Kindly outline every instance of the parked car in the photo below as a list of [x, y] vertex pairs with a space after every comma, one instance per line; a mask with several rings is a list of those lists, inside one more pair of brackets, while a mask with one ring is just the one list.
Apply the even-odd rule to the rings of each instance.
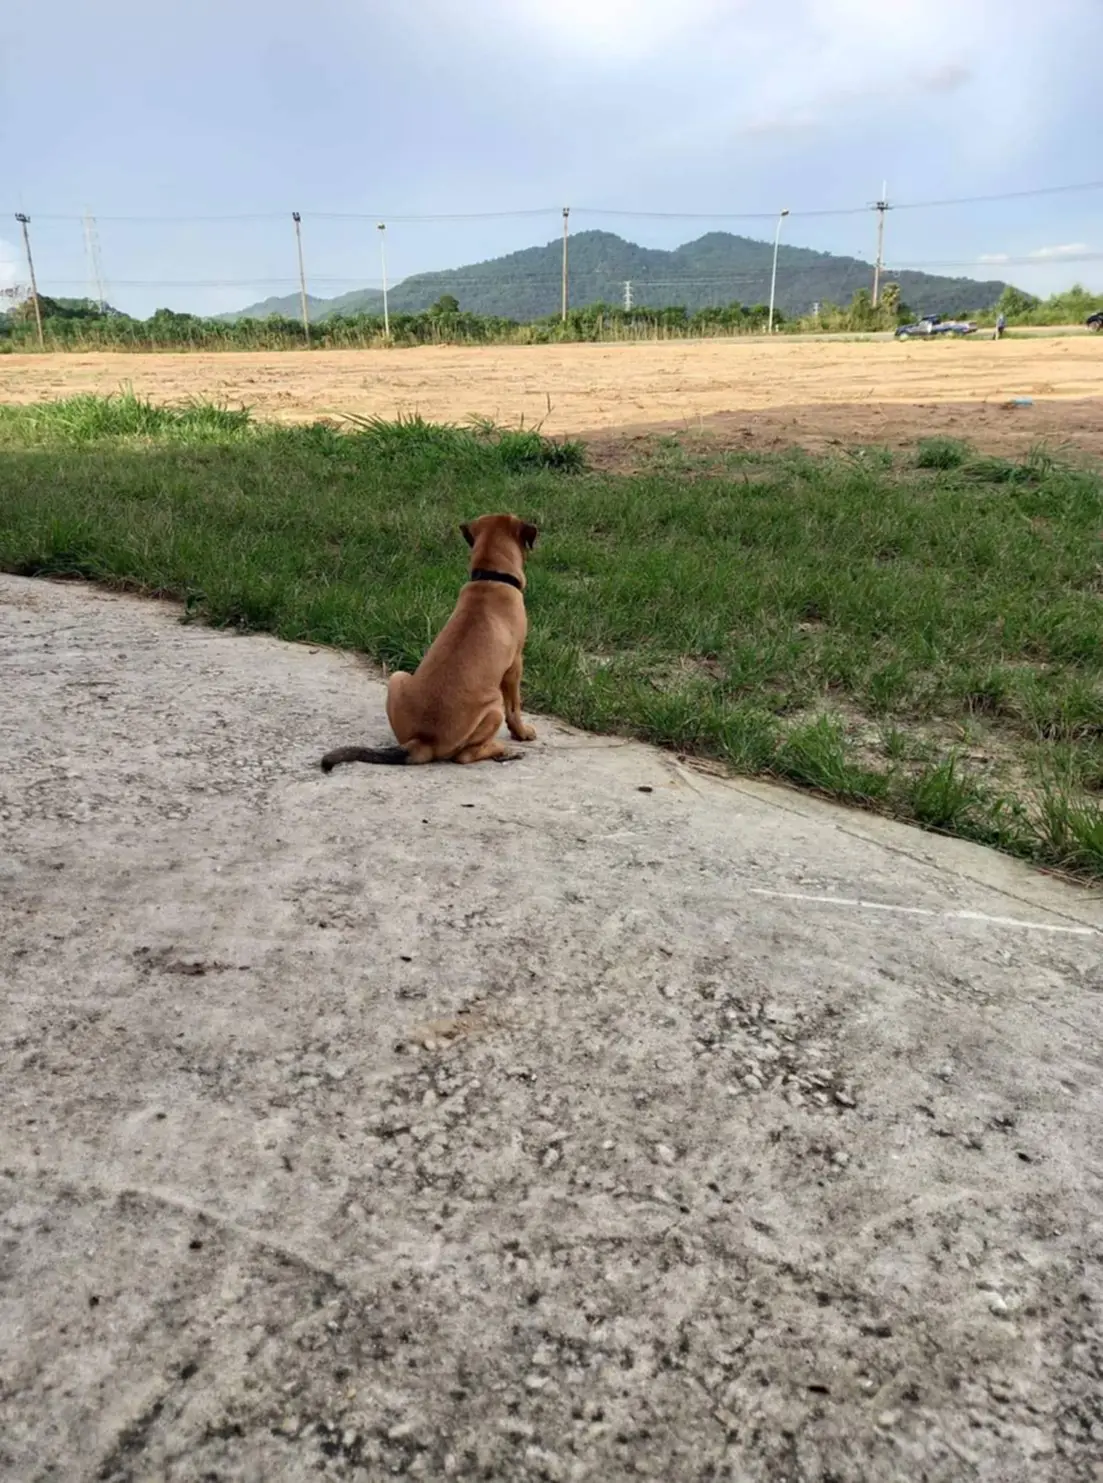
[[978, 327], [971, 321], [945, 320], [938, 314], [924, 316], [912, 324], [898, 326], [895, 332], [896, 338], [905, 338], [917, 336], [931, 337], [948, 335], [961, 336], [972, 334]]
[[1103, 310], [1094, 313], [1087, 318], [1086, 325], [1088, 328], [1097, 332], [1103, 332]]

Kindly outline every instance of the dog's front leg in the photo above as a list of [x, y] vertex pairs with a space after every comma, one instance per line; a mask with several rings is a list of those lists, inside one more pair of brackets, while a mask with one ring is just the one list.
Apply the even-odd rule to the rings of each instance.
[[521, 683], [523, 667], [523, 660], [519, 655], [517, 659], [507, 671], [502, 680], [501, 689], [504, 704], [506, 724], [510, 734], [515, 739], [521, 741], [530, 741], [536, 738], [535, 729], [523, 721], [521, 709]]

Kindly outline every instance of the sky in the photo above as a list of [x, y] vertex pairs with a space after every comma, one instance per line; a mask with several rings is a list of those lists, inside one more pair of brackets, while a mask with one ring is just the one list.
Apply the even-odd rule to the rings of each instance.
[[[715, 229], [770, 239], [783, 206], [785, 242], [872, 259], [875, 248], [874, 202], [888, 182], [887, 265], [1007, 279], [1042, 295], [1078, 282], [1103, 292], [1102, 0], [1095, 0], [694, 0], [216, 0], [5, 0], [0, 15], [0, 287], [27, 280], [15, 211], [27, 212], [41, 293], [84, 296], [94, 282], [81, 217], [92, 213], [108, 299], [143, 316], [162, 304], [206, 314], [228, 311], [298, 284], [291, 211], [300, 210], [309, 290], [321, 298], [380, 282], [384, 235], [388, 278], [477, 261], [558, 237], [566, 204], [573, 231], [601, 227], [648, 246], [672, 247]], [[919, 203], [1037, 191], [1014, 199], [928, 207]], [[1053, 190], [1099, 180], [1096, 190]]]

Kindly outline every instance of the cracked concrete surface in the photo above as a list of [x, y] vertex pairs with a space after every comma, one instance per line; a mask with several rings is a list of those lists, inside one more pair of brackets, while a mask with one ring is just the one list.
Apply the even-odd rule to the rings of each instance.
[[353, 657], [181, 625], [175, 608], [70, 586], [0, 578], [0, 1473], [14, 1483], [48, 1480], [553, 1479], [843, 1483], [890, 1479], [1040, 1483], [1103, 1479], [1103, 909], [1098, 898], [981, 851], [768, 787], [709, 778], [656, 751], [537, 722], [541, 739], [511, 767], [316, 770], [326, 746], [386, 736], [380, 683]]

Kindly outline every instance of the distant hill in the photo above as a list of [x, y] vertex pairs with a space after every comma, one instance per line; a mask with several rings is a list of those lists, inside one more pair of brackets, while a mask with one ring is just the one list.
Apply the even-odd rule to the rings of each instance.
[[[584, 231], [572, 237], [568, 248], [571, 304], [623, 303], [625, 281], [630, 281], [633, 304], [657, 307], [680, 305], [691, 310], [737, 302], [750, 305], [768, 300], [773, 243], [716, 231], [671, 251], [641, 247], [609, 232]], [[488, 261], [454, 269], [415, 275], [396, 283], [389, 293], [389, 309], [394, 314], [424, 310], [446, 293], [456, 297], [465, 311], [526, 321], [553, 314], [560, 308], [562, 243], [558, 240]], [[817, 302], [848, 303], [857, 289], [871, 286], [873, 265], [855, 258], [784, 245], [779, 250], [776, 299], [779, 310], [790, 315], [809, 313]], [[991, 308], [1007, 285], [997, 280], [982, 281], [907, 271], [887, 274], [885, 280], [899, 284], [902, 300], [918, 313], [963, 313]], [[320, 320], [333, 314], [382, 313], [382, 294], [365, 288], [333, 299], [309, 299], [311, 318]], [[300, 311], [298, 294], [266, 300], [223, 318], [263, 317], [274, 313], [297, 317]]]
[[[297, 319], [301, 318], [301, 301], [299, 293], [285, 296], [272, 296], [250, 306], [243, 311], [224, 314], [216, 317], [228, 321], [249, 318], [263, 319], [275, 315]], [[307, 294], [308, 314], [311, 320], [320, 320], [332, 313], [335, 300], [323, 299]]]

